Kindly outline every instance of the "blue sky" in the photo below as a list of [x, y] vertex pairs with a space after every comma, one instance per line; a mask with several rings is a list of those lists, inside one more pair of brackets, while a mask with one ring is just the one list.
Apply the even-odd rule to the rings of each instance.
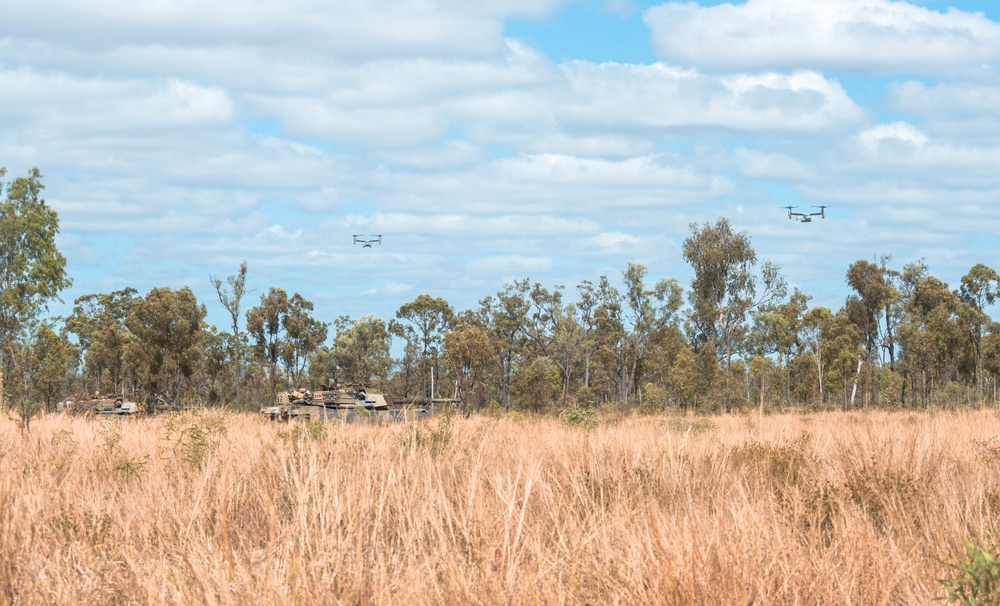
[[[226, 321], [208, 280], [249, 263], [247, 308], [272, 285], [304, 295], [322, 320], [373, 313], [387, 320], [421, 293], [444, 298], [463, 311], [515, 278], [568, 287], [606, 275], [616, 282], [630, 261], [647, 265], [649, 279], [691, 277], [680, 251], [690, 226], [725, 217], [817, 305], [838, 308], [849, 291], [843, 276], [852, 262], [891, 254], [895, 268], [920, 259], [953, 288], [976, 262], [1000, 268], [1000, 170], [1000, 8], [996, 2], [853, 0], [750, 0], [735, 3], [608, 0], [464, 0], [337, 2], [306, 0], [128, 2], [45, 0], [30, 5], [0, 0], [0, 163], [16, 176], [37, 165], [46, 177], [46, 198], [61, 217], [60, 245], [75, 283], [54, 312], [64, 311], [77, 296], [132, 286], [144, 294], [156, 286], [191, 287], [219, 325]], [[805, 225], [789, 221], [782, 206], [829, 205], [828, 218]], [[383, 244], [369, 249], [352, 243], [353, 234], [383, 233]]]

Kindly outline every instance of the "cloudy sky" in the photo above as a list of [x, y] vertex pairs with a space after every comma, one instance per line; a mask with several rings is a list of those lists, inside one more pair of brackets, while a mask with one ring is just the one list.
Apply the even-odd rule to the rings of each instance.
[[[61, 217], [60, 241], [74, 284], [63, 299], [124, 288], [191, 287], [219, 325], [226, 325], [209, 277], [233, 274], [243, 259], [249, 263], [247, 306], [273, 285], [313, 300], [320, 320], [373, 313], [387, 320], [421, 293], [444, 298], [463, 311], [515, 278], [566, 286], [572, 300], [576, 283], [606, 275], [617, 282], [629, 261], [646, 264], [650, 280], [673, 277], [686, 286], [692, 275], [680, 251], [691, 226], [725, 217], [816, 304], [838, 308], [849, 291], [843, 277], [852, 261], [892, 255], [894, 268], [921, 258], [952, 288], [976, 262], [1000, 268], [1000, 3], [990, 0], [764, 0], [655, 3], [644, 0], [192, 0], [0, 0], [0, 163], [11, 178], [37, 165], [45, 175], [46, 199]], [[804, 224], [788, 220], [784, 206], [829, 205], [826, 219]], [[384, 234], [381, 246], [353, 245], [352, 234]]]

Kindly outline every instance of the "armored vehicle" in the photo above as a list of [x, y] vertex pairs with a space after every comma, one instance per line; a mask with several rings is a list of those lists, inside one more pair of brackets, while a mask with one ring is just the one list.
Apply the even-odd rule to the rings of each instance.
[[325, 387], [317, 391], [303, 390], [295, 390], [277, 394], [276, 406], [262, 407], [259, 412], [273, 420], [289, 420], [296, 419], [318, 421], [338, 421], [348, 423], [383, 422], [397, 422], [427, 417], [426, 409], [395, 407], [391, 395], [368, 392], [363, 383], [351, 388], [331, 388]]
[[96, 414], [111, 415], [131, 415], [139, 413], [140, 409], [136, 402], [128, 400], [123, 396], [117, 396], [113, 397], [103, 397], [92, 400], [91, 403]]
[[121, 416], [138, 414], [141, 410], [140, 406], [134, 401], [127, 399], [125, 395], [96, 395], [89, 400], [77, 401], [67, 399], [57, 404], [56, 411], [72, 414], [90, 415], [88, 414]]

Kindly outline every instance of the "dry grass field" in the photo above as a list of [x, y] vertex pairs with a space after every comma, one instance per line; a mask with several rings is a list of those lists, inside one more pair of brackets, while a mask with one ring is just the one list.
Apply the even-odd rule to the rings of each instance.
[[613, 418], [592, 429], [566, 426], [555, 418], [445, 418], [388, 426], [276, 424], [251, 416], [213, 413], [140, 419], [49, 417], [34, 420], [26, 433], [11, 419], [0, 419], [0, 604], [746, 604], [927, 604], [946, 594], [938, 580], [955, 572], [944, 565], [964, 555], [963, 540], [993, 546], [1000, 509], [1000, 415], [986, 411], [957, 413], [835, 413], [758, 416]]

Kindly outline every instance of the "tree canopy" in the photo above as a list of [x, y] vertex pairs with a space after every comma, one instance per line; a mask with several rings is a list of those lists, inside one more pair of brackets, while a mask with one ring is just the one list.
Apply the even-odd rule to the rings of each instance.
[[79, 296], [67, 318], [44, 318], [48, 305], [70, 282], [57, 244], [58, 216], [42, 199], [41, 173], [36, 169], [4, 186], [0, 210], [0, 378], [3, 395], [44, 406], [70, 395], [131, 394], [149, 403], [158, 397], [173, 405], [269, 405], [279, 390], [365, 382], [408, 401], [427, 401], [454, 394], [468, 410], [490, 407], [539, 411], [606, 405], [646, 410], [680, 407], [708, 411], [771, 406], [943, 406], [997, 402], [1000, 371], [1000, 327], [990, 316], [1000, 297], [1000, 278], [994, 268], [977, 263], [954, 289], [932, 273], [922, 259], [894, 268], [890, 256], [858, 260], [845, 269], [843, 305], [810, 307], [810, 295], [787, 286], [778, 266], [758, 256], [748, 233], [735, 231], [727, 219], [691, 226], [681, 249], [694, 274], [687, 288], [672, 277], [653, 277], [645, 264], [630, 263], [618, 274], [582, 279], [573, 289], [515, 278], [464, 312], [428, 292], [402, 304], [388, 323], [373, 315], [324, 321], [304, 296], [273, 285], [245, 312], [246, 263], [226, 279], [210, 278], [220, 305], [232, 321], [228, 334], [205, 324], [206, 308], [189, 288], [154, 287], [143, 297], [133, 288]]
[[[43, 188], [41, 171], [33, 167], [25, 177], [19, 177], [6, 184], [0, 183], [4, 196], [0, 204], [0, 407], [4, 401], [4, 375], [10, 372], [16, 362], [12, 343], [26, 325], [46, 310], [49, 302], [58, 297], [59, 292], [72, 283], [65, 273], [66, 260], [58, 249], [55, 240], [60, 228], [57, 213], [40, 197]], [[0, 179], [6, 175], [6, 170], [0, 166]]]

